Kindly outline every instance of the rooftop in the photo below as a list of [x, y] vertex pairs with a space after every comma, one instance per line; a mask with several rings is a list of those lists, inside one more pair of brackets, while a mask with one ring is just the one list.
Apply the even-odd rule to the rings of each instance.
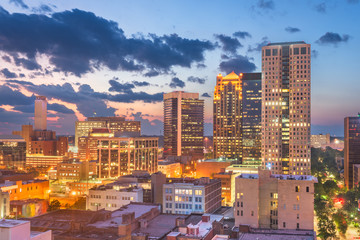
[[20, 220], [5, 219], [1, 219], [3, 220], [0, 220], [0, 228], [10, 228], [18, 226], [24, 224], [29, 223], [28, 221]]
[[[317, 178], [313, 176], [309, 175], [291, 175], [275, 174], [271, 174], [270, 178], [276, 178], [280, 180], [294, 180], [311, 181], [316, 181], [317, 183]], [[260, 175], [256, 174], [243, 174], [245, 173], [241, 174], [236, 178], [254, 179], [258, 179]]]
[[16, 140], [25, 141], [21, 136], [17, 135], [0, 135], [0, 141], [9, 140]]
[[151, 211], [151, 209], [155, 208], [159, 208], [159, 205], [153, 204], [147, 204], [141, 203], [139, 204], [135, 203], [131, 203], [129, 204], [124, 206], [119, 209], [112, 212], [111, 215], [110, 219], [109, 219], [102, 221], [98, 221], [88, 225], [98, 228], [103, 228], [116, 227], [116, 228], [120, 225], [122, 225], [122, 216], [125, 214], [134, 212], [135, 214], [135, 218], [138, 218], [144, 214], [145, 214]]
[[270, 43], [266, 46], [282, 45], [283, 46], [287, 45], [302, 44], [307, 44], [303, 41], [294, 41], [292, 42], [284, 42], [274, 43]]
[[179, 162], [167, 161], [158, 161], [158, 165], [166, 165], [177, 164], [181, 164]]
[[259, 239], [264, 240], [313, 240], [315, 232], [310, 230], [283, 230], [261, 229], [251, 229], [251, 232], [247, 233], [240, 233], [239, 238], [239, 240], [255, 240]]
[[238, 80], [239, 79], [239, 75], [237, 75], [234, 71], [222, 78], [224, 80]]
[[[167, 233], [175, 228], [176, 224], [176, 219], [183, 215], [162, 214], [150, 220], [150, 221], [146, 228], [140, 228], [133, 232], [136, 234], [142, 233], [143, 234], [147, 234], [149, 237], [149, 239], [152, 239], [156, 238], [156, 239], [164, 237]], [[172, 235], [177, 236], [178, 233], [173, 232]]]

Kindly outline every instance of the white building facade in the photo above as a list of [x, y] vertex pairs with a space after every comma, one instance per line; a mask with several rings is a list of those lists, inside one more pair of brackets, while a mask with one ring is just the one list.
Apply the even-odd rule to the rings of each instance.
[[124, 188], [120, 186], [114, 185], [116, 186], [106, 187], [103, 186], [96, 189], [90, 189], [86, 204], [88, 210], [96, 211], [102, 209], [113, 211], [120, 208], [125, 205], [129, 204], [132, 202], [143, 202], [143, 189], [135, 187], [128, 188]]

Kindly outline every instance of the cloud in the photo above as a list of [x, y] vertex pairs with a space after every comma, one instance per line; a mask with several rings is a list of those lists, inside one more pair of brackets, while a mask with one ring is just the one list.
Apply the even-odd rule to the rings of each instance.
[[34, 58], [29, 58], [29, 59], [14, 57], [14, 61], [17, 66], [21, 66], [29, 70], [38, 70], [42, 69], [40, 64], [38, 64]]
[[135, 85], [130, 83], [120, 83], [114, 79], [108, 81], [111, 86], [109, 89], [110, 92], [128, 93], [132, 93], [133, 92], [132, 89], [135, 88]]
[[148, 119], [144, 118], [148, 114], [142, 114], [142, 112], [137, 112], [130, 115], [135, 118], [133, 119], [136, 121], [140, 121], [141, 123], [141, 134], [144, 135], [162, 135], [163, 133], [163, 122], [159, 120], [156, 119], [151, 121]]
[[172, 78], [172, 79], [169, 85], [171, 88], [175, 88], [179, 87], [181, 88], [185, 87], [185, 82], [176, 77]]
[[5, 68], [0, 71], [4, 76], [6, 78], [16, 78], [18, 77], [16, 73], [10, 71], [6, 68]]
[[[142, 91], [138, 92], [133, 92], [128, 83], [123, 84], [116, 81], [116, 78], [109, 81], [111, 90], [118, 93], [113, 94], [94, 91], [88, 84], [79, 85], [78, 91], [75, 91], [71, 84], [67, 83], [61, 84], [53, 84], [45, 85], [47, 84], [36, 85], [30, 82], [15, 80], [6, 80], [7, 84], [13, 84], [18, 87], [20, 86], [24, 88], [28, 91], [38, 95], [43, 95], [50, 99], [57, 99], [68, 103], [72, 103], [76, 105], [79, 112], [85, 116], [92, 116], [96, 112], [98, 116], [114, 116], [116, 109], [107, 106], [107, 101], [130, 103], [137, 101], [149, 103], [159, 102], [163, 100], [163, 93], [158, 93], [150, 94]], [[0, 106], [1, 104], [1, 96], [0, 97]]]
[[27, 5], [22, 1], [24, 0], [10, 0], [10, 3], [14, 3], [13, 4], [24, 9], [29, 9], [28, 5]]
[[225, 60], [220, 63], [219, 67], [222, 72], [229, 73], [233, 71], [237, 73], [246, 72], [244, 73], [252, 72], [256, 70], [256, 65], [249, 60], [251, 59], [246, 56], [238, 55], [235, 56]]
[[74, 114], [74, 111], [70, 109], [63, 105], [55, 103], [51, 104], [48, 104], [48, 110], [52, 110], [58, 112], [58, 113], [69, 114]]
[[206, 80], [205, 78], [202, 78], [191, 76], [187, 78], [187, 81], [190, 82], [202, 84], [204, 84]]
[[233, 38], [222, 34], [216, 34], [215, 37], [220, 41], [222, 46], [222, 50], [228, 52], [236, 53], [236, 52], [238, 48], [242, 47], [242, 45], [237, 38]]
[[204, 61], [204, 53], [215, 49], [215, 45], [211, 41], [204, 40], [183, 38], [175, 34], [159, 36], [152, 34], [146, 36], [126, 37], [123, 31], [116, 22], [99, 17], [93, 13], [75, 9], [67, 11], [53, 13], [49, 16], [38, 14], [28, 14], [17, 13], [11, 14], [1, 7], [0, 14], [0, 37], [2, 41], [0, 50], [7, 53], [20, 53], [27, 58], [17, 58], [17, 65], [22, 65], [28, 69], [41, 69], [36, 61], [36, 55], [46, 55], [56, 71], [73, 74], [79, 76], [105, 67], [111, 70], [134, 71], [141, 72], [145, 70], [148, 74], [156, 72], [165, 73], [175, 66], [190, 68], [192, 64]]
[[259, 0], [257, 3], [257, 7], [262, 9], [269, 10], [273, 10], [275, 6], [274, 1], [272, 0]]
[[326, 13], [327, 9], [327, 6], [325, 2], [321, 2], [323, 3], [320, 3], [314, 6], [315, 10], [320, 13]]
[[251, 34], [245, 31], [238, 31], [234, 33], [233, 32], [233, 36], [241, 39], [245, 39], [246, 37], [250, 38], [252, 37]]
[[53, 10], [50, 6], [45, 4], [41, 4], [40, 6], [36, 8], [32, 8], [32, 12], [37, 13], [46, 14], [44, 13], [49, 13], [53, 12]]
[[143, 75], [146, 77], [154, 77], [160, 75], [160, 72], [153, 70], [151, 70]]
[[311, 51], [311, 57], [315, 59], [316, 58], [318, 57], [319, 53], [318, 51], [314, 49], [314, 50]]
[[28, 97], [24, 95], [20, 92], [19, 91], [15, 91], [9, 87], [5, 85], [0, 85], [0, 105], [9, 105], [13, 106], [20, 105], [30, 105], [34, 102], [35, 98], [34, 96], [32, 97]]
[[206, 68], [206, 65], [202, 63], [198, 63], [200, 64], [197, 64], [197, 68], [199, 69]]
[[200, 96], [203, 97], [210, 98], [211, 97], [208, 93], [204, 93]]
[[150, 83], [145, 81], [133, 81], [132, 83], [136, 86], [142, 87], [146, 86], [150, 86]]
[[349, 40], [350, 36], [346, 34], [345, 33], [342, 37], [340, 34], [331, 32], [327, 32], [315, 42], [321, 45], [331, 45], [338, 46], [336, 45], [342, 42], [346, 42]]
[[286, 32], [291, 33], [296, 33], [302, 31], [300, 29], [295, 27], [289, 27], [291, 26], [285, 28], [285, 30]]
[[269, 42], [267, 37], [263, 37], [261, 42], [260, 43], [256, 43], [254, 47], [249, 46], [248, 48], [248, 52], [261, 52], [263, 46], [266, 46]]
[[10, 63], [11, 63], [11, 60], [10, 56], [6, 55], [4, 55], [3, 57], [2, 55], [2, 59], [7, 62]]

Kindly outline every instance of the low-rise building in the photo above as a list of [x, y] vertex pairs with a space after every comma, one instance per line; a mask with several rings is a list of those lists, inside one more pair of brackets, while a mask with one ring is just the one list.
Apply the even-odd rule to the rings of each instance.
[[329, 145], [330, 143], [330, 135], [329, 133], [324, 135], [323, 134], [313, 135], [311, 135], [311, 147], [317, 148], [321, 148], [324, 145]]
[[242, 174], [237, 177], [235, 186], [236, 200], [234, 208], [235, 226], [248, 225], [253, 228], [278, 229], [294, 229], [313, 230], [314, 226], [314, 185], [317, 181], [316, 177], [304, 175], [281, 175], [273, 174], [268, 170], [259, 170], [259, 174]]
[[132, 202], [143, 202], [143, 189], [135, 186], [128, 187], [130, 186], [128, 184], [124, 185], [122, 184], [112, 183], [104, 186], [100, 186], [96, 188], [89, 190], [89, 194], [86, 199], [86, 209], [94, 211], [101, 209], [110, 210], [108, 211], [113, 211], [120, 208], [125, 205], [129, 204]]
[[[64, 209], [51, 212], [35, 217], [26, 219], [31, 221], [31, 230], [39, 231], [52, 230], [55, 240], [63, 239], [82, 240], [87, 239], [91, 240], [104, 239], [108, 240], [131, 239], [132, 233], [147, 229], [147, 223], [153, 220], [157, 223], [156, 219], [160, 214], [160, 206], [158, 205], [145, 203], [131, 203], [114, 211], [100, 210], [96, 211]], [[171, 221], [172, 217], [165, 222], [171, 226], [169, 227], [157, 226], [157, 228], [151, 229], [156, 231], [160, 237], [150, 239], [160, 239], [165, 236], [168, 232], [172, 230], [175, 225], [175, 221]]]
[[0, 220], [0, 239], [3, 240], [52, 240], [52, 234], [51, 230], [43, 232], [33, 231], [30, 230], [30, 223], [29, 221], [19, 220], [1, 219], [3, 220]]
[[181, 214], [202, 213], [211, 213], [220, 208], [221, 206], [221, 181], [207, 178], [201, 178], [199, 179], [195, 179], [190, 182], [184, 183], [179, 182], [164, 184], [163, 187], [163, 213]]
[[88, 180], [96, 177], [97, 175], [97, 166], [96, 161], [82, 161], [71, 160], [63, 162], [57, 164], [57, 179], [60, 181], [75, 181]]
[[202, 216], [200, 221], [194, 224], [193, 223], [185, 224], [182, 225], [178, 227], [177, 231], [171, 232], [167, 235], [167, 240], [209, 240], [214, 238], [216, 234], [213, 227], [213, 223], [216, 222], [223, 222], [223, 216], [221, 215], [207, 214], [202, 215]]
[[0, 218], [4, 218], [10, 214], [10, 196], [8, 192], [4, 192], [0, 190]]
[[85, 181], [69, 182], [66, 182], [66, 188], [65, 192], [72, 195], [76, 195], [80, 196], [85, 194], [88, 195], [90, 189], [95, 188], [98, 186], [103, 185], [105, 181], [93, 180], [89, 180]]
[[219, 179], [221, 182], [221, 192], [222, 202], [222, 206], [230, 206], [232, 207], [235, 200], [235, 178], [240, 174], [238, 173], [234, 173], [230, 171], [231, 172], [221, 172], [214, 174], [213, 178], [215, 179]]
[[159, 161], [158, 164], [158, 171], [159, 171], [166, 175], [166, 177], [171, 178], [177, 178], [181, 177], [182, 173], [182, 169], [181, 164], [180, 162], [162, 161]]
[[29, 180], [25, 181], [5, 181], [4, 183], [0, 184], [0, 189], [4, 192], [8, 192], [10, 196], [10, 201], [16, 200], [33, 199], [33, 198], [46, 199], [49, 197], [49, 181], [47, 180]]
[[25, 167], [26, 155], [26, 145], [25, 138], [24, 140], [21, 136], [15, 135], [0, 135], [0, 166], [4, 166], [7, 168], [20, 169], [24, 169]]
[[56, 167], [58, 163], [64, 162], [64, 161], [68, 160], [68, 157], [64, 156], [49, 156], [33, 155], [30, 155], [26, 156], [26, 167], [39, 168], [47, 168]]
[[205, 177], [213, 178], [213, 174], [220, 172], [224, 169], [230, 166], [234, 161], [233, 159], [219, 158], [216, 159], [202, 160], [197, 161], [196, 166], [196, 178]]
[[10, 216], [17, 219], [17, 218], [22, 217], [31, 217], [38, 216], [47, 212], [48, 206], [48, 201], [44, 199], [26, 199], [24, 200], [14, 200], [10, 202]]

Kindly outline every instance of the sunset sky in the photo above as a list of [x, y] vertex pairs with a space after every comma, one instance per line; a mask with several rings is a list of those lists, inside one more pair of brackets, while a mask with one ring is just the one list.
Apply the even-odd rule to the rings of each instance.
[[261, 72], [260, 48], [269, 42], [302, 41], [312, 44], [312, 134], [327, 133], [343, 137], [343, 117], [356, 115], [360, 110], [360, 60], [356, 57], [360, 52], [360, 0], [330, 0], [322, 1], [300, 0], [258, 0], [254, 1], [164, 0], [116, 0], [112, 1], [84, 0], [71, 1], [3, 0], [0, 4], [0, 134], [8, 134], [20, 128], [22, 124], [33, 123], [34, 95], [45, 95], [48, 99], [48, 128], [54, 130], [59, 134], [74, 134], [75, 121], [91, 116], [121, 116], [142, 121], [142, 133], [148, 135], [162, 135], [163, 108], [162, 103], [162, 93], [176, 91], [199, 92], [205, 102], [205, 135], [212, 135], [212, 99], [217, 73], [225, 75], [231, 72]]

